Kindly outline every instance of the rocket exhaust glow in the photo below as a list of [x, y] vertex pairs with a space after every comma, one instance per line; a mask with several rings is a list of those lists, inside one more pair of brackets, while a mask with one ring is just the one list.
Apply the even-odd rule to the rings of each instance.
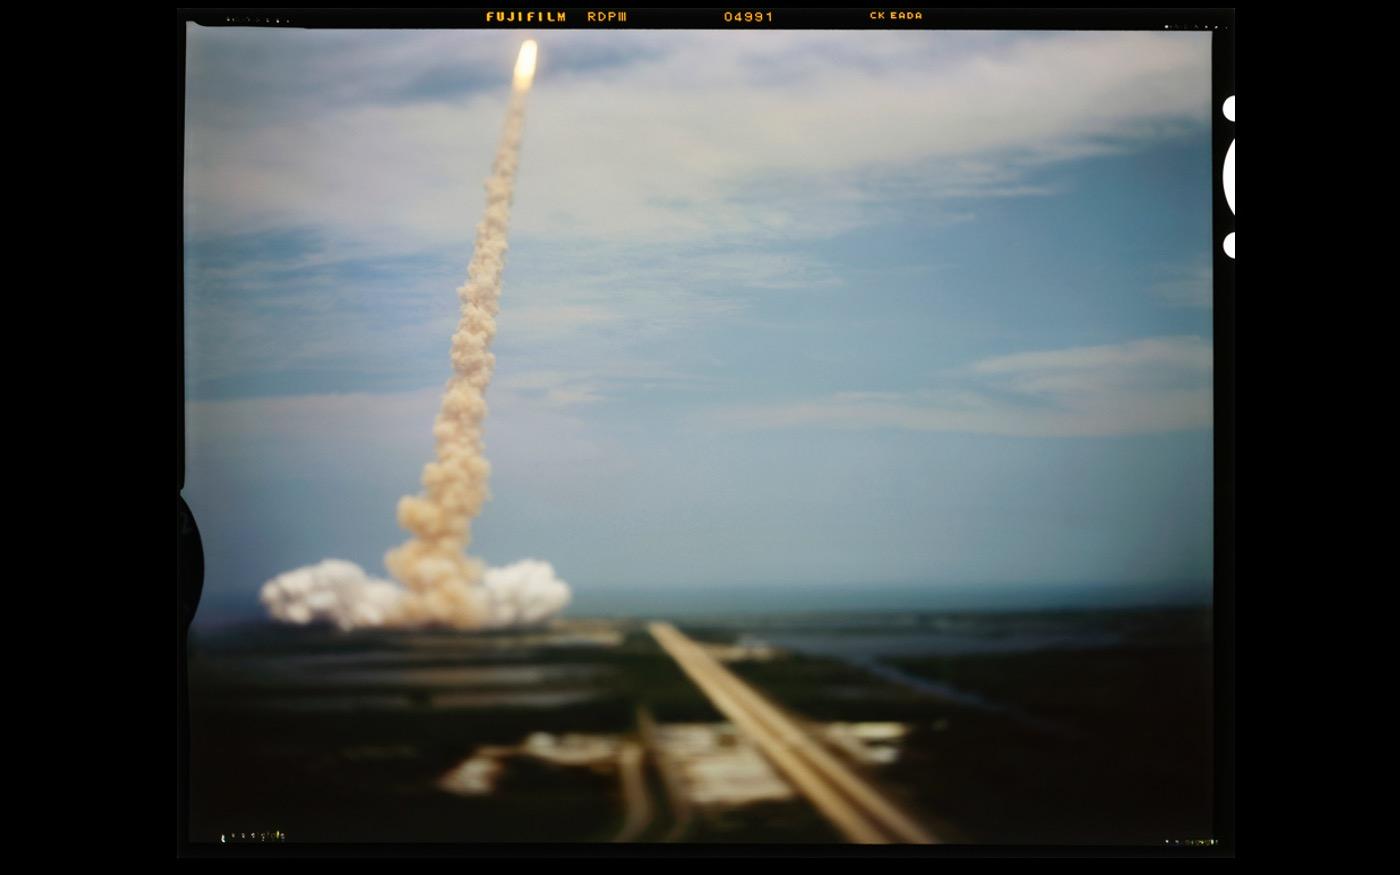
[[531, 85], [536, 65], [537, 43], [533, 40], [527, 40], [521, 45], [514, 73], [514, 89], [519, 90], [528, 89]]

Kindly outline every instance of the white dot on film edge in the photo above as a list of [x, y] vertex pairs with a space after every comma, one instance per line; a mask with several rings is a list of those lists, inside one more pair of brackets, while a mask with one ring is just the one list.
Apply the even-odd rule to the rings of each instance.
[[1222, 172], [1222, 183], [1227, 202], [1232, 212], [1236, 211], [1235, 196], [1235, 143], [1233, 140], [1228, 148]]
[[1235, 259], [1235, 232], [1231, 232], [1226, 237], [1223, 244], [1223, 248], [1226, 255], [1232, 259]]
[[1235, 96], [1232, 95], [1224, 101], [1222, 109], [1224, 115], [1230, 122], [1235, 122]]

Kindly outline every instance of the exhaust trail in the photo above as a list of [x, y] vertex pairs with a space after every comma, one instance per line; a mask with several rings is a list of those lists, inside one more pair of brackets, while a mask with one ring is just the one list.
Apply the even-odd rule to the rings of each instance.
[[519, 53], [503, 131], [489, 178], [485, 181], [486, 203], [465, 285], [458, 289], [462, 313], [450, 347], [453, 370], [433, 429], [437, 456], [422, 471], [423, 494], [401, 498], [397, 512], [399, 523], [412, 537], [385, 555], [386, 567], [404, 586], [369, 576], [355, 563], [332, 559], [284, 573], [264, 583], [259, 597], [272, 619], [290, 624], [331, 623], [341, 628], [446, 626], [467, 630], [539, 624], [560, 613], [571, 599], [570, 589], [548, 562], [529, 559], [491, 570], [465, 553], [471, 541], [471, 523], [488, 497], [489, 466], [484, 453], [483, 424], [487, 411], [484, 396], [495, 365], [489, 348], [495, 334], [510, 210], [524, 120], [525, 102], [533, 80], [537, 48], [534, 40], [526, 40]]
[[508, 225], [524, 122], [526, 100], [532, 83], [536, 54], [536, 43], [530, 39], [520, 47], [504, 128], [489, 178], [485, 181], [486, 205], [477, 233], [467, 283], [457, 291], [463, 309], [451, 343], [452, 372], [433, 431], [436, 442], [436, 459], [425, 466], [422, 476], [423, 494], [401, 498], [397, 511], [398, 523], [413, 537], [385, 555], [386, 567], [407, 589], [391, 621], [408, 625], [440, 624], [465, 629], [483, 628], [491, 623], [490, 595], [481, 587], [485, 566], [465, 553], [471, 542], [471, 523], [489, 496], [490, 466], [485, 456], [482, 426], [488, 410], [484, 396], [495, 366], [490, 347], [496, 328], [502, 275], [508, 243]]

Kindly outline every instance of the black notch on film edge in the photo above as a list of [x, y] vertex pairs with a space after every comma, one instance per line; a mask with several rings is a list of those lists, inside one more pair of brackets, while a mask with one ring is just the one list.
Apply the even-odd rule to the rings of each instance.
[[202, 595], [203, 584], [204, 562], [201, 537], [194, 516], [181, 495], [178, 499], [178, 593], [181, 627], [187, 629], [194, 618]]

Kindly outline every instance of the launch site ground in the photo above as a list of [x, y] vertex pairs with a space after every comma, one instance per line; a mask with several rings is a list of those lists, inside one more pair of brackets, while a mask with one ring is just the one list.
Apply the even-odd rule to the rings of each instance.
[[[569, 619], [538, 629], [492, 633], [356, 631], [254, 624], [193, 633], [189, 650], [190, 839], [208, 843], [274, 833], [288, 842], [551, 842], [824, 843], [854, 840], [842, 806], [884, 841], [903, 841], [871, 811], [882, 806], [910, 819], [930, 841], [1002, 844], [1149, 844], [1210, 837], [1212, 826], [1210, 611], [1174, 609], [1127, 612], [1012, 614], [802, 614], [707, 618], [675, 623], [679, 637], [729, 688], [699, 684], [645, 620]], [[771, 716], [734, 719], [722, 709], [746, 698]], [[814, 787], [797, 778], [783, 751], [802, 748]], [[756, 734], [774, 720], [791, 728], [768, 748]], [[870, 789], [875, 805], [861, 805], [849, 781]]]

